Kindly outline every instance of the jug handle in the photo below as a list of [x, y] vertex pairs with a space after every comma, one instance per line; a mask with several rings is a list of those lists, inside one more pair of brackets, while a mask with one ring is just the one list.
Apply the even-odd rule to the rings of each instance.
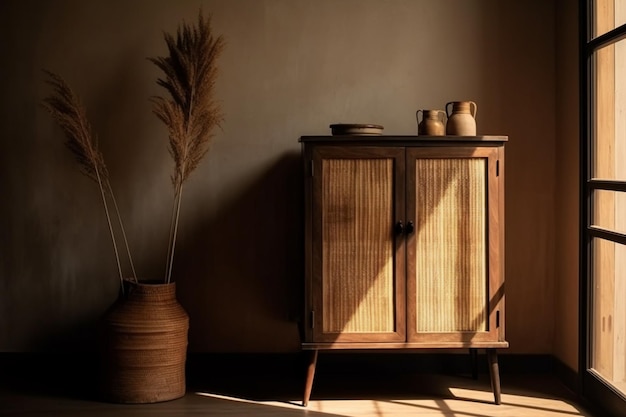
[[419, 117], [419, 113], [422, 112], [422, 119], [423, 117], [423, 112], [420, 108], [420, 110], [417, 110], [416, 113], [416, 119], [419, 125], [420, 120]]
[[445, 111], [441, 110], [439, 110], [438, 113], [440, 115], [442, 123], [443, 122], [445, 122], [447, 115], [447, 113]]
[[471, 106], [473, 105], [474, 110], [472, 114], [473, 117], [476, 118], [477, 110], [477, 106], [475, 102], [471, 101], [469, 101], [470, 105], [470, 112], [471, 110]]
[[449, 105], [454, 103], [452, 102], [448, 102], [447, 104], [446, 102], [445, 109], [445, 113], [447, 118], [450, 118], [450, 114], [448, 110]]

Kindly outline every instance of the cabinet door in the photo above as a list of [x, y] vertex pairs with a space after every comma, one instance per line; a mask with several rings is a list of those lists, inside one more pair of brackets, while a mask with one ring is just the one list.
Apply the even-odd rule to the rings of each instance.
[[405, 258], [404, 235], [395, 231], [395, 222], [404, 218], [404, 148], [387, 148], [367, 147], [317, 146], [312, 153], [312, 243], [311, 281], [313, 342], [332, 342], [405, 341]]
[[409, 342], [436, 343], [441, 346], [478, 346], [484, 342], [504, 341], [503, 312], [504, 301], [502, 265], [503, 179], [498, 160], [504, 149], [497, 147], [429, 147], [407, 149], [407, 220], [415, 222], [415, 231], [407, 239], [407, 329]]

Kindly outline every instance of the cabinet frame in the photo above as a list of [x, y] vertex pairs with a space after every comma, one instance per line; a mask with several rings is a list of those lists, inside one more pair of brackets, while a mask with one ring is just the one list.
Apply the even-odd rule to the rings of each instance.
[[[500, 385], [496, 349], [509, 347], [505, 337], [504, 257], [504, 144], [509, 139], [505, 136], [438, 136], [301, 136], [304, 177], [305, 290], [302, 350], [310, 352], [303, 404], [307, 405], [311, 390], [319, 351], [339, 349], [378, 349], [467, 348], [475, 358], [476, 348], [486, 348], [493, 392], [496, 404], [500, 404]], [[325, 334], [319, 330], [322, 305], [321, 272], [322, 256], [321, 243], [321, 204], [318, 197], [322, 194], [320, 175], [322, 171], [321, 160], [326, 156], [341, 158], [394, 158], [394, 218], [390, 229], [399, 221], [417, 223], [411, 211], [415, 209], [415, 158], [480, 158], [485, 160], [486, 202], [486, 284], [487, 331], [419, 332], [415, 331], [415, 280], [410, 279], [415, 272], [415, 235], [394, 235], [393, 240], [395, 255], [394, 276], [395, 290], [395, 331], [390, 333], [343, 334], [339, 332]]]

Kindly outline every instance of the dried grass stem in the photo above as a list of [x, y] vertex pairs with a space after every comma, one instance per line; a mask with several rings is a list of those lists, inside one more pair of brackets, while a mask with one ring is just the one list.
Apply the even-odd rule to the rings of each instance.
[[79, 99], [62, 77], [50, 71], [44, 70], [47, 77], [46, 82], [53, 87], [53, 93], [43, 99], [43, 104], [66, 135], [66, 145], [78, 163], [80, 171], [98, 184], [113, 246], [121, 287], [123, 292], [123, 275], [116, 237], [112, 223], [109, 207], [107, 200], [107, 195], [111, 198], [123, 237], [131, 266], [133, 278], [136, 282], [136, 276], [122, 221], [110, 182], [107, 169], [102, 155], [98, 148], [95, 135], [87, 118], [84, 107]]
[[172, 182], [174, 186], [174, 200], [168, 245], [168, 255], [165, 281], [170, 283], [181, 205], [183, 184], [198, 165], [205, 155], [213, 135], [212, 131], [224, 119], [220, 109], [214, 98], [214, 89], [217, 76], [217, 60], [223, 50], [225, 43], [221, 36], [213, 37], [210, 17], [205, 19], [200, 10], [196, 27], [183, 23], [178, 29], [175, 37], [166, 33], [164, 37], [169, 53], [164, 57], [149, 58], [164, 74], [163, 78], [158, 79], [157, 83], [169, 93], [167, 97], [157, 96], [152, 98], [153, 112], [167, 127], [169, 139], [169, 151], [173, 159], [175, 166]]

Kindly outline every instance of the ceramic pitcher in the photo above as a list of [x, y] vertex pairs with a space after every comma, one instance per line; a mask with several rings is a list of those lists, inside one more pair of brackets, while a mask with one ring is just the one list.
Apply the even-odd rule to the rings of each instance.
[[[444, 119], [445, 113], [443, 110], [417, 110], [416, 115], [418, 126], [418, 135], [437, 136], [443, 136], [445, 133]], [[420, 113], [422, 113], [421, 120], [420, 119]]]
[[[446, 135], [471, 136], [476, 136], [476, 123], [475, 119], [477, 110], [477, 106], [475, 102], [471, 101], [457, 101], [455, 102], [448, 102], [446, 105], [446, 114], [448, 118], [446, 126]], [[450, 106], [452, 109], [450, 112]]]

